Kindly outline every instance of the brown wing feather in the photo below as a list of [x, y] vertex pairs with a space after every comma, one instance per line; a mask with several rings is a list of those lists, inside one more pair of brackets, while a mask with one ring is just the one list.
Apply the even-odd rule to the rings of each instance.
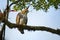
[[20, 22], [20, 18], [18, 14], [16, 17], [16, 24], [19, 24]]

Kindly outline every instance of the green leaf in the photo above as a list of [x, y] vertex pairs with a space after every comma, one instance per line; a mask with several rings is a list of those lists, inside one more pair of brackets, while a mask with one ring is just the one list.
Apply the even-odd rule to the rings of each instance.
[[[48, 10], [50, 6], [52, 6], [56, 9], [58, 9], [58, 5], [60, 4], [60, 0], [46, 0], [48, 1], [44, 0], [20, 0], [20, 2], [16, 3], [15, 7], [14, 5], [14, 10], [21, 10], [26, 7], [26, 3], [30, 3], [32, 4], [32, 5], [36, 10], [40, 10], [41, 9], [47, 11]], [[17, 0], [10, 0], [11, 2], [15, 2]], [[33, 3], [31, 3], [31, 2], [32, 2]]]

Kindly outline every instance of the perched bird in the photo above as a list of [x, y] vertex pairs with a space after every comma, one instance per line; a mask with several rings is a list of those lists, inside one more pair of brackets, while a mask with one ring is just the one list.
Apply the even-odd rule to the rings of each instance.
[[[17, 14], [16, 19], [16, 24], [19, 25], [27, 25], [27, 21], [28, 21], [27, 15], [28, 9], [30, 7], [28, 7], [26, 8]], [[23, 35], [24, 33], [24, 32], [22, 28], [20, 29], [18, 30], [20, 30]]]

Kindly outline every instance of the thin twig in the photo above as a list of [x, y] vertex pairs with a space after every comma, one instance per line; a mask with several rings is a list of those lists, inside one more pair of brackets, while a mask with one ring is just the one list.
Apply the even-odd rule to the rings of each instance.
[[9, 5], [10, 8], [12, 5], [17, 3], [21, 1], [19, 0], [18, 0], [14, 2]]

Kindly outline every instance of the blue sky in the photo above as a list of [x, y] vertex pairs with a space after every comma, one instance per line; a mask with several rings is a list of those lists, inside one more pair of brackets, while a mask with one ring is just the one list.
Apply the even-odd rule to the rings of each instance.
[[[57, 10], [52, 7], [50, 7], [50, 10], [49, 8], [47, 13], [42, 10], [37, 11], [34, 9], [33, 9], [32, 5], [29, 9], [28, 18], [28, 24], [26, 25], [39, 26], [44, 26], [54, 28], [54, 29], [59, 28], [60, 30], [60, 9]], [[6, 40], [60, 40], [60, 36], [55, 34], [50, 33], [45, 31], [37, 31], [33, 32], [35, 31], [30, 31], [24, 30], [24, 32], [26, 33], [22, 34], [16, 29], [18, 28], [9, 29], [11, 28], [6, 27], [6, 38], [5, 36]], [[18, 12], [10, 12], [9, 17], [9, 21], [13, 23], [15, 23], [16, 19], [15, 21], [16, 17], [16, 14], [17, 16]], [[5, 1], [1, 0], [0, 1], [0, 9], [3, 9], [1, 10], [5, 9], [6, 4], [6, 0]]]

